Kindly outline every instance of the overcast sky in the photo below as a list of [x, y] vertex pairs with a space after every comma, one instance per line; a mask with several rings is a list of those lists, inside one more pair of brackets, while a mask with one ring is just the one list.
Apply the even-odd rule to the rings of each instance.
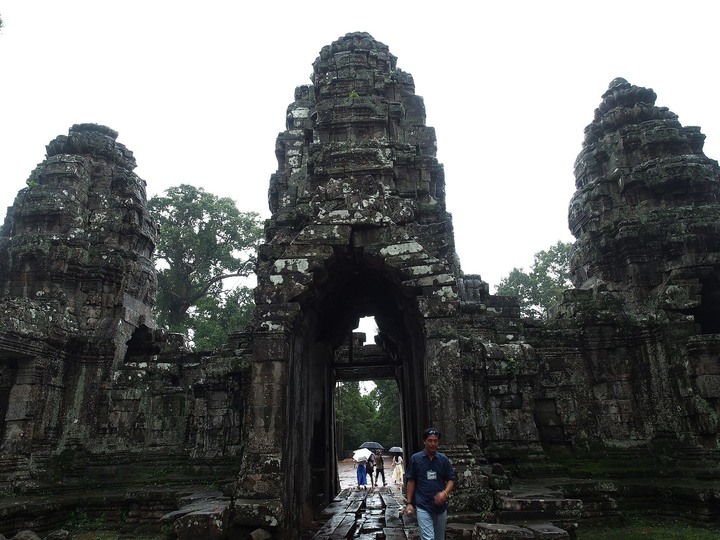
[[150, 0], [11, 0], [0, 3], [4, 27], [0, 33], [0, 183], [0, 207], [5, 211], [45, 153], [45, 145], [77, 122], [105, 124], [119, 132], [118, 140], [134, 152], [139, 167], [134, 171], [147, 182], [148, 197], [185, 182], [235, 200], [241, 210], [253, 210], [268, 218], [267, 189], [270, 175], [276, 170], [275, 138], [285, 127], [285, 113], [297, 85], [308, 84], [313, 62], [322, 47], [351, 31], [365, 31], [391, 48], [399, 68], [414, 75], [417, 94], [424, 97], [428, 125], [437, 128], [438, 158], [445, 168], [448, 211], [453, 215], [457, 249], [464, 273], [478, 273], [493, 287], [515, 267], [530, 268], [534, 254], [561, 240], [571, 240], [567, 225], [567, 207], [574, 188], [573, 163], [581, 148], [583, 133], [611, 80], [617, 76], [657, 91], [657, 104], [674, 110], [683, 125], [700, 125], [706, 136], [706, 155], [720, 159], [720, 97], [718, 9], [716, 1], [551, 1], [441, 2], [391, 0], [274, 2]]

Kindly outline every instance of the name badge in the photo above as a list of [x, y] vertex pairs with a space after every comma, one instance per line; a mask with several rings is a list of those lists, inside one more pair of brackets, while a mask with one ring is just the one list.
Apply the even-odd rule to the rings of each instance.
[[430, 480], [435, 480], [437, 479], [437, 475], [436, 471], [432, 470], [428, 470], [427, 473], [427, 479]]

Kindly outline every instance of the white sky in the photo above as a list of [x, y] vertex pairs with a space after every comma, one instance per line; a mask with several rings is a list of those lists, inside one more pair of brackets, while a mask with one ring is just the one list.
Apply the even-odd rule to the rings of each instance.
[[9, 206], [35, 166], [44, 159], [45, 145], [75, 123], [92, 122], [112, 127], [138, 160], [137, 174], [147, 181], [149, 197], [184, 182], [235, 200], [241, 210], [253, 210], [268, 218], [267, 189], [270, 175], [276, 170], [275, 138], [285, 127], [285, 109], [291, 103], [295, 86], [306, 84], [320, 49], [350, 31], [367, 31], [398, 57], [398, 67], [414, 76], [417, 94], [425, 98], [428, 125], [436, 128], [439, 160], [445, 167], [448, 209], [453, 215], [457, 250], [465, 273], [478, 273], [493, 287], [515, 267], [530, 268], [534, 253], [570, 236], [567, 226], [567, 206], [574, 190], [573, 163], [581, 148], [583, 133], [611, 80], [618, 76], [656, 91], [658, 105], [670, 107], [685, 125], [700, 125], [706, 136], [706, 155], [720, 158], [719, 6], [715, 0], [674, 2], [662, 0], [440, 2], [391, 0], [274, 2], [151, 0], [5, 0], [0, 6], [4, 27], [0, 34], [0, 209]]

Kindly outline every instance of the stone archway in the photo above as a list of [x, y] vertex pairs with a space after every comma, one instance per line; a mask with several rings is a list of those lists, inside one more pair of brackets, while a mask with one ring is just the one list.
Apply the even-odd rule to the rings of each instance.
[[445, 426], [444, 444], [462, 446], [458, 431], [464, 419], [456, 319], [459, 303], [456, 284], [458, 272], [451, 217], [445, 210], [443, 171], [435, 156], [435, 132], [426, 126], [423, 99], [415, 95], [412, 77], [396, 68], [396, 60], [384, 45], [365, 33], [353, 33], [324, 48], [314, 64], [313, 85], [296, 88], [294, 103], [288, 108], [287, 129], [277, 140], [278, 171], [271, 178], [269, 197], [273, 217], [266, 223], [266, 241], [259, 253], [252, 351], [252, 390], [245, 420], [246, 445], [239, 477], [238, 495], [270, 508], [266, 522], [275, 522], [288, 534], [310, 520], [312, 513], [335, 497], [336, 481], [332, 418], [333, 366], [336, 353], [362, 315], [375, 314], [384, 350], [395, 363], [404, 406], [404, 436], [412, 449], [420, 445], [416, 434], [429, 422]]
[[[424, 367], [425, 349], [421, 316], [418, 311], [416, 297], [402, 293], [403, 289], [381, 272], [360, 264], [341, 264], [336, 261], [332, 266], [327, 281], [303, 310], [307, 318], [317, 320], [314, 334], [315, 348], [327, 352], [323, 357], [312, 359], [321, 363], [317, 370], [327, 371], [327, 380], [316, 377], [314, 381], [326, 381], [328, 388], [308, 389], [309, 395], [327, 395], [335, 386], [336, 381], [350, 378], [361, 379], [389, 378], [396, 380], [403, 405], [402, 425], [413, 434], [428, 421], [428, 404], [424, 390], [427, 386]], [[313, 486], [313, 492], [322, 500], [321, 494], [328, 494], [332, 498], [338, 490], [335, 471], [337, 458], [334, 454], [335, 444], [332, 400], [326, 400], [320, 405], [323, 410], [322, 417], [328, 421], [321, 426], [322, 434], [314, 434], [313, 441], [327, 441], [327, 445], [320, 447], [333, 449], [333, 453], [320, 456], [320, 452], [311, 452], [309, 457], [320, 461], [316, 464], [327, 472], [322, 482]], [[355, 350], [348, 338], [360, 317], [373, 315], [378, 325], [377, 354], [369, 358], [360, 358], [362, 351]], [[410, 440], [409, 432], [403, 438]]]
[[[414, 276], [430, 269], [426, 262], [433, 257], [416, 241], [382, 246], [360, 255], [351, 233], [347, 246], [333, 245], [332, 256], [319, 258], [317, 246], [293, 247], [293, 259], [279, 257], [262, 265], [274, 272], [258, 286], [258, 298], [282, 298], [290, 291], [295, 296], [287, 302], [258, 303], [254, 339], [252, 398], [247, 423], [249, 436], [241, 476], [245, 493], [257, 497], [282, 499], [282, 509], [299, 508], [299, 514], [281, 517], [291, 523], [309, 521], [314, 510], [329, 503], [337, 491], [332, 405], [337, 352], [361, 316], [373, 314], [377, 320], [383, 349], [391, 363], [380, 367], [392, 371], [398, 381], [403, 402], [404, 439], [413, 442], [423, 426], [431, 422], [447, 424], [447, 438], [452, 441], [457, 435], [449, 418], [459, 418], [460, 412], [457, 340], [454, 336], [453, 314], [457, 303], [452, 284], [440, 283], [451, 277], [449, 273], [432, 274], [418, 278]], [[297, 287], [303, 276], [310, 276], [304, 289]], [[438, 262], [434, 271], [447, 268]], [[398, 269], [399, 259], [408, 265]]]

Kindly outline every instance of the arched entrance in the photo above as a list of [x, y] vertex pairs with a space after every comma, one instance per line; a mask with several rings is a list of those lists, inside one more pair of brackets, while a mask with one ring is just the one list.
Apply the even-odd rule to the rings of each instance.
[[[457, 439], [456, 424], [462, 409], [459, 369], [459, 355], [454, 318], [457, 301], [450, 272], [439, 260], [428, 266], [429, 253], [415, 240], [360, 249], [358, 236], [350, 229], [346, 246], [321, 249], [314, 245], [292, 247], [294, 258], [280, 257], [262, 265], [274, 272], [260, 283], [258, 297], [278, 300], [256, 304], [252, 393], [247, 419], [247, 450], [242, 463], [241, 482], [250, 497], [281, 500], [282, 516], [289, 530], [311, 520], [315, 511], [329, 503], [338, 491], [333, 418], [333, 390], [337, 379], [352, 376], [353, 370], [369, 369], [398, 381], [402, 404], [403, 439], [409, 452], [418, 446], [417, 435], [429, 422], [445, 425], [446, 439], [451, 444]], [[365, 365], [350, 364], [351, 354], [345, 360], [339, 352], [362, 316], [373, 315], [377, 321], [382, 355]], [[418, 278], [420, 272], [430, 273]]]
[[[317, 321], [314, 349], [326, 352], [326, 356], [317, 355], [312, 361], [321, 363], [317, 369], [325, 371], [324, 376], [312, 377], [313, 384], [308, 390], [308, 397], [326, 395], [334, 389], [337, 381], [377, 379], [391, 379], [397, 382], [401, 405], [403, 440], [413, 440], [420, 426], [428, 422], [426, 393], [422, 391], [426, 386], [423, 360], [425, 356], [422, 326], [415, 297], [403, 293], [403, 289], [392, 278], [362, 264], [350, 265], [336, 262], [329, 271], [328, 278], [303, 310]], [[336, 471], [337, 456], [334, 451], [337, 447], [334, 417], [334, 404], [332, 398], [320, 404], [324, 421], [318, 424], [313, 436], [312, 468], [325, 473], [313, 475], [313, 492], [320, 505], [329, 503], [339, 490]], [[373, 315], [378, 326], [377, 346], [368, 351], [351, 338], [352, 329], [357, 327], [359, 318]], [[330, 453], [322, 451], [323, 441], [328, 441], [327, 448], [334, 450]], [[319, 388], [324, 380], [330, 389]]]

